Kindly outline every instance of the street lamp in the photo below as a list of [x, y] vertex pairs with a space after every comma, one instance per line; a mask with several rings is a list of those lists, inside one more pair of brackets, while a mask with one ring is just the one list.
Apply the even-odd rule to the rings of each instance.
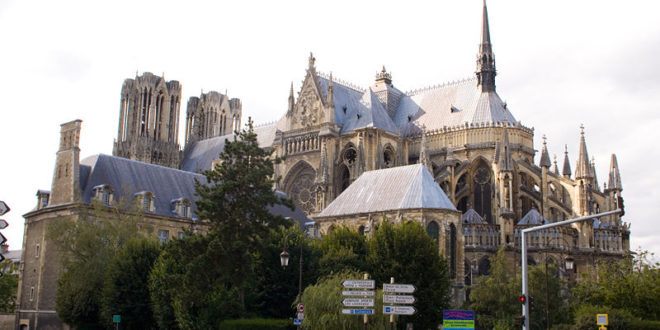
[[[296, 303], [300, 303], [301, 299], [302, 291], [302, 275], [303, 269], [302, 271], [303, 259], [303, 240], [301, 240], [299, 244], [300, 249], [299, 252], [299, 273], [298, 290], [298, 294], [296, 298]], [[280, 254], [280, 258], [281, 266], [285, 269], [288, 265], [290, 257], [289, 253], [287, 252], [288, 242], [289, 238], [297, 232], [292, 232], [285, 236], [283, 251]], [[305, 228], [303, 228], [302, 238], [304, 238], [305, 232]], [[300, 325], [297, 325], [297, 329], [300, 329]]]

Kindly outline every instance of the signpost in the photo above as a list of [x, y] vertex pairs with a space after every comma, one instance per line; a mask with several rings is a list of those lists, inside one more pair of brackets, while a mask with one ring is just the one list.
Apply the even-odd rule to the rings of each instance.
[[[366, 297], [374, 296], [374, 291], [370, 291], [375, 288], [375, 280], [368, 280], [368, 274], [364, 273], [364, 280], [345, 280], [342, 284], [343, 287], [349, 289], [363, 289], [361, 290], [345, 290], [341, 292], [345, 296], [358, 296], [358, 298], [345, 298], [342, 302], [345, 307], [374, 307], [374, 298], [363, 298]], [[363, 309], [342, 309], [342, 314], [355, 315], [363, 315], [363, 319], [364, 329], [367, 330], [368, 319], [368, 315], [375, 314], [373, 309]]]
[[383, 303], [400, 304], [413, 304], [416, 300], [414, 296], [410, 295], [383, 295]]
[[[4, 201], [0, 201], [0, 216], [5, 214], [10, 211], [9, 207]], [[1, 219], [0, 220], [0, 229], [5, 229], [8, 225], [8, 224], [5, 220]], [[5, 244], [7, 240], [4, 235], [3, 236], [0, 232], [0, 245], [1, 245]], [[0, 253], [0, 262], [4, 261], [5, 257]], [[0, 278], [1, 276], [2, 278], [3, 274], [0, 270]]]
[[[415, 286], [411, 284], [396, 284], [394, 278], [391, 276], [389, 284], [383, 283], [383, 292], [388, 294], [383, 294], [383, 304], [413, 304], [416, 300], [414, 296], [410, 295], [401, 295], [398, 293], [414, 293], [416, 290]], [[383, 305], [383, 313], [390, 316], [390, 329], [394, 329], [394, 315], [412, 315], [416, 313], [416, 309], [411, 306], [403, 306], [391, 305], [389, 306]]]
[[410, 306], [383, 306], [383, 312], [384, 314], [393, 315], [413, 315], [416, 313], [416, 309], [414, 307]]
[[396, 284], [390, 283], [392, 284], [383, 284], [383, 292], [402, 293], [413, 293], [417, 290], [416, 289], [413, 285], [409, 284]]
[[10, 209], [8, 205], [3, 201], [0, 201], [0, 216], [5, 214], [10, 211]]
[[113, 322], [115, 325], [115, 329], [118, 330], [119, 328], [119, 324], [121, 321], [121, 316], [119, 315], [113, 315]]
[[599, 326], [599, 330], [605, 330], [608, 328], [606, 327], [608, 324], [608, 314], [597, 314], [597, 325]]
[[475, 328], [474, 311], [472, 310], [443, 310], [443, 330], [466, 330]]
[[7, 221], [3, 219], [0, 219], [0, 229], [5, 229], [8, 225]]

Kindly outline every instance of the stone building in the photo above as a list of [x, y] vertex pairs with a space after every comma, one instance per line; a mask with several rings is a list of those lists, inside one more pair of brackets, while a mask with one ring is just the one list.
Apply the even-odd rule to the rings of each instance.
[[[254, 128], [261, 146], [287, 158], [274, 169], [281, 180], [276, 188], [291, 197], [299, 208], [295, 213], [280, 209], [272, 211], [305, 222], [314, 217], [316, 230], [322, 235], [343, 224], [368, 235], [382, 222], [416, 221], [438, 242], [438, 250], [449, 259], [455, 304], [465, 300], [464, 286], [490, 270], [488, 258], [503, 246], [511, 258], [520, 258], [520, 231], [530, 226], [616, 209], [623, 189], [616, 156], [612, 155], [609, 176], [602, 186], [598, 182], [593, 159], [589, 158], [584, 127], [579, 132], [577, 161], [573, 168], [565, 149], [561, 168], [544, 143], [535, 161], [534, 130], [519, 122], [496, 92], [496, 66], [490, 38], [487, 10], [484, 4], [481, 39], [476, 58], [475, 77], [407, 92], [399, 90], [385, 67], [377, 73], [373, 85], [362, 88], [317, 71], [315, 57], [310, 54], [302, 86], [297, 94], [291, 85], [287, 108], [278, 122]], [[147, 73], [125, 81], [121, 93], [118, 136], [111, 156], [97, 155], [79, 161], [80, 120], [63, 124], [51, 191], [39, 190], [37, 207], [26, 215], [17, 325], [21, 329], [53, 329], [62, 327], [54, 311], [55, 284], [59, 274], [56, 255], [45, 236], [47, 223], [62, 216], [77, 218], [81, 209], [90, 208], [95, 201], [113, 211], [117, 200], [128, 200], [140, 206], [142, 220], [163, 240], [177, 235], [181, 229], [196, 225], [192, 181], [213, 165], [232, 131], [241, 126], [242, 102], [213, 91], [189, 99], [184, 131], [185, 145], [181, 151], [178, 136], [181, 84]], [[589, 271], [600, 258], [622, 258], [629, 250], [629, 227], [618, 214], [537, 233], [529, 238], [530, 263], [558, 262], [570, 255], [575, 261], [575, 269], [561, 273], [570, 279]]]

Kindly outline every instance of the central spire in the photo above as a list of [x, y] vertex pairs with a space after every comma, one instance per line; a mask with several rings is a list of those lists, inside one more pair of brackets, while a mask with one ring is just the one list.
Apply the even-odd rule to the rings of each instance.
[[495, 91], [495, 80], [496, 72], [494, 55], [492, 49], [490, 38], [489, 26], [487, 8], [485, 0], [484, 0], [483, 5], [482, 32], [481, 39], [481, 43], [479, 47], [479, 53], [477, 57], [477, 70], [476, 72], [478, 84], [481, 88], [482, 92], [488, 92]]

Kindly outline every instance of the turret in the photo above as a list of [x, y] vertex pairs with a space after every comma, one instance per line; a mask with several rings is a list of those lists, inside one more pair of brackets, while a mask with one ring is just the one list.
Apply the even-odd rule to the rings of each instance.
[[294, 91], [293, 86], [293, 82], [291, 82], [290, 93], [288, 100], [288, 106], [287, 115], [289, 115], [293, 114], [295, 103]]
[[584, 126], [582, 125], [580, 126], [581, 132], [578, 160], [577, 160], [575, 177], [577, 180], [584, 179], [588, 180], [590, 184], [593, 178], [592, 167], [589, 159], [584, 133]]
[[544, 134], [543, 139], [543, 144], [542, 151], [540, 159], [540, 167], [548, 169], [551, 165], [551, 163], [549, 155], [547, 148], [546, 136]]
[[622, 187], [620, 174], [617, 161], [616, 154], [611, 154], [611, 160], [609, 174], [609, 178], [608, 182], [607, 191], [612, 191], [620, 193], [622, 191]]
[[78, 200], [79, 186], [79, 154], [80, 152], [79, 145], [81, 126], [82, 120], [75, 120], [61, 125], [60, 142], [60, 146], [56, 156], [56, 164], [52, 184], [49, 205], [54, 205], [70, 203]]
[[565, 145], [565, 154], [563, 166], [562, 175], [566, 178], [570, 179], [572, 173], [568, 156], [567, 145]]

